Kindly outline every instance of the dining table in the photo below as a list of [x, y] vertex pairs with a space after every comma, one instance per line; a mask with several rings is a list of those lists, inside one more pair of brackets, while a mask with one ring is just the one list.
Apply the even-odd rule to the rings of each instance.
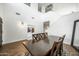
[[26, 48], [32, 56], [44, 56], [52, 49], [54, 42], [59, 40], [59, 36], [55, 36], [51, 35], [50, 37], [49, 35], [47, 39], [40, 40], [34, 43], [33, 44], [31, 39], [28, 44], [25, 46]]

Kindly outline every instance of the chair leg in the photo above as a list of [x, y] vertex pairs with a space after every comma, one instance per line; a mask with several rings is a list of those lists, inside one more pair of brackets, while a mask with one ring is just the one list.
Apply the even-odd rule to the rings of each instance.
[[63, 50], [62, 45], [59, 50], [59, 56], [63, 56], [62, 55]]
[[62, 56], [62, 51], [60, 49], [59, 54], [59, 56]]

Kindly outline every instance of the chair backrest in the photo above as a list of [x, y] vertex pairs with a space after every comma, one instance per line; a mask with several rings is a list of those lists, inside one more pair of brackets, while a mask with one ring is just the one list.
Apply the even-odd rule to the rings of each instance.
[[57, 41], [55, 41], [52, 47], [50, 54], [50, 56], [55, 56], [59, 55], [60, 51], [61, 43], [62, 45], [61, 41], [55, 42]]
[[59, 37], [59, 40], [63, 40], [61, 41], [63, 42], [66, 35], [61, 36], [63, 37]]
[[40, 40], [44, 40], [44, 39], [48, 38], [48, 34], [46, 33], [39, 33], [37, 34], [33, 34], [32, 37], [33, 41], [32, 39], [32, 43], [37, 42]]
[[37, 42], [39, 39], [38, 34], [33, 34], [32, 37], [33, 41], [32, 39], [32, 43]]
[[48, 33], [45, 32], [44, 35], [44, 39], [48, 39]]
[[55, 56], [60, 54], [62, 49], [63, 49], [63, 43], [65, 36], [64, 34], [61, 38], [60, 36], [58, 42], [55, 41], [52, 47], [50, 55], [51, 57], [52, 55]]

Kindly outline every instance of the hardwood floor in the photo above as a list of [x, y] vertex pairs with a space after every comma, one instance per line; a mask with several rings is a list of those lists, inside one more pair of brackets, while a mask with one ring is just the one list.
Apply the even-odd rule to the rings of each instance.
[[29, 42], [26, 40], [22, 40], [24, 41], [21, 41], [10, 43], [3, 45], [4, 46], [0, 49], [0, 53], [7, 53], [12, 56], [22, 56], [26, 54], [27, 53], [28, 55], [28, 52], [24, 46], [23, 47], [22, 42], [26, 41], [27, 44]]
[[[24, 41], [20, 41], [11, 43], [9, 43], [2, 46], [4, 47], [0, 48], [0, 53], [9, 54], [7, 55], [14, 56], [22, 56], [30, 54], [29, 53], [26, 48], [22, 45], [22, 42], [26, 42], [27, 45], [28, 43], [28, 41], [26, 40], [22, 40]], [[64, 49], [63, 47], [64, 51], [63, 53], [69, 56], [78, 56], [79, 54], [76, 50], [69, 45], [65, 44], [64, 45]]]

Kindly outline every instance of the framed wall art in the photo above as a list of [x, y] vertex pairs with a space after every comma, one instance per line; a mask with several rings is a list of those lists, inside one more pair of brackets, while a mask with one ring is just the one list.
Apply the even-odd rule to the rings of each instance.
[[33, 26], [31, 25], [27, 27], [27, 32], [30, 33], [28, 32], [33, 33], [34, 33], [35, 30]]

